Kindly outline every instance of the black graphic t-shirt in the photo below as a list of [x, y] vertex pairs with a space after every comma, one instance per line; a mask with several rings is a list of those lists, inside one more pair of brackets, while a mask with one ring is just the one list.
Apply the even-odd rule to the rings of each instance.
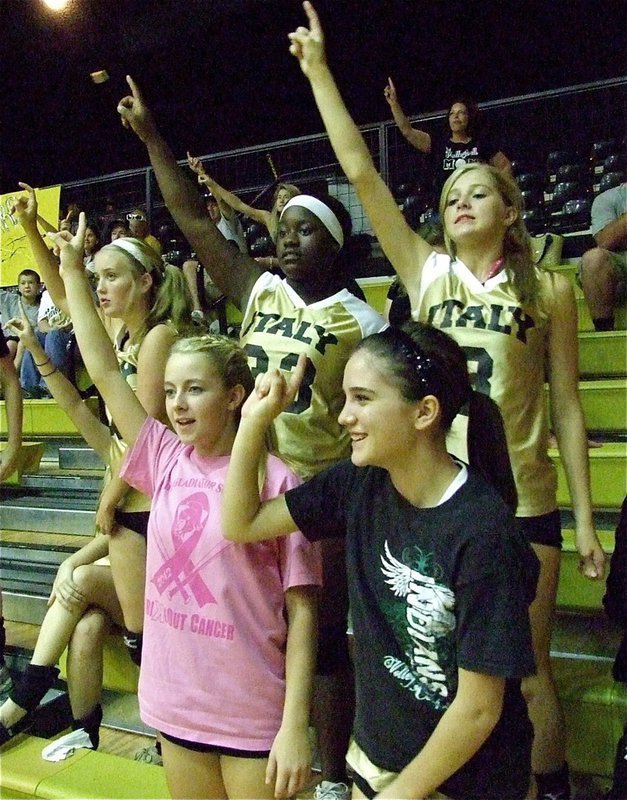
[[455, 169], [466, 164], [475, 163], [488, 163], [493, 156], [500, 151], [498, 147], [484, 137], [479, 140], [473, 138], [467, 143], [459, 143], [451, 141], [449, 137], [432, 140], [432, 148], [431, 152], [434, 176], [433, 181], [434, 201], [437, 206], [444, 183]]
[[507, 678], [503, 712], [492, 734], [472, 759], [438, 788], [452, 798], [507, 798], [524, 796], [529, 779], [531, 728], [520, 687], [520, 678], [535, 671], [527, 610], [535, 592], [538, 560], [516, 529], [514, 518], [494, 491], [471, 472], [466, 483], [438, 507], [417, 509], [397, 492], [385, 470], [372, 467], [358, 468], [347, 460], [287, 493], [286, 499], [290, 512], [302, 532], [312, 540], [345, 534], [350, 603], [355, 636], [356, 708], [355, 739], [376, 766], [399, 773], [421, 750], [456, 695], [458, 668]]

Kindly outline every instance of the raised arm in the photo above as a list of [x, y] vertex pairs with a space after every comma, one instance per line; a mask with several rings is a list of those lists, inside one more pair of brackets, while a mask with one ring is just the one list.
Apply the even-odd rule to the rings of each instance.
[[20, 381], [11, 354], [0, 358], [0, 384], [3, 388], [8, 427], [6, 448], [0, 454], [0, 482], [9, 477], [15, 469], [19, 456], [22, 440], [23, 405]]
[[384, 252], [405, 284], [412, 285], [419, 279], [421, 268], [433, 249], [413, 231], [406, 222], [390, 191], [378, 173], [364, 140], [346, 108], [326, 62], [323, 32], [317, 15], [311, 3], [306, 0], [303, 5], [310, 25], [309, 29], [302, 26], [289, 35], [291, 53], [298, 59], [301, 69], [310, 82], [314, 97], [337, 158], [345, 174], [355, 188]]
[[431, 153], [431, 136], [424, 131], [414, 128], [405, 114], [399, 103], [395, 87], [390, 76], [388, 82], [384, 90], [384, 95], [391, 109], [394, 119], [402, 134], [412, 146], [424, 153]]
[[271, 423], [295, 398], [306, 367], [306, 358], [302, 353], [288, 383], [280, 372], [276, 370], [257, 377], [255, 389], [247, 399], [242, 409], [242, 416], [232, 451], [223, 495], [222, 518], [223, 537], [235, 542], [252, 542], [273, 538], [293, 532], [297, 527], [288, 509], [283, 495], [261, 503], [258, 479], [260, 462], [265, 453], [265, 434]]
[[160, 134], [136, 84], [131, 77], [126, 78], [132, 93], [124, 97], [117, 106], [124, 127], [130, 127], [145, 144], [164, 200], [173, 218], [191, 245], [214, 282], [239, 308], [243, 308], [254, 283], [262, 272], [253, 260], [230, 246], [207, 215], [194, 186], [180, 170], [170, 149]]
[[84, 272], [82, 258], [86, 221], [85, 215], [81, 211], [77, 234], [72, 238], [68, 232], [51, 235], [61, 252], [61, 274], [65, 285], [69, 308], [77, 341], [87, 370], [102, 396], [120, 433], [130, 447], [134, 444], [148, 415], [120, 372], [115, 354], [92, 298], [90, 287]]
[[38, 228], [39, 217], [36, 196], [36, 190], [28, 184], [20, 182], [19, 186], [26, 191], [28, 195], [16, 198], [10, 211], [19, 221], [25, 233], [30, 249], [37, 264], [42, 278], [56, 307], [68, 314], [64, 284], [59, 274], [58, 263], [53, 253], [47, 246]]
[[[234, 194], [221, 186], [207, 173], [199, 158], [191, 156], [188, 151], [187, 156], [190, 167], [198, 176], [198, 182], [206, 186], [216, 198], [222, 214], [229, 219], [234, 210], [268, 227], [271, 216], [270, 212], [264, 209], [258, 209], [247, 204]], [[226, 214], [223, 206], [227, 207], [228, 211]]]
[[565, 471], [575, 519], [576, 545], [581, 557], [580, 569], [586, 577], [600, 580], [604, 578], [605, 556], [597, 536], [593, 522], [587, 437], [578, 386], [579, 375], [578, 366], [577, 313], [573, 288], [564, 276], [554, 275], [556, 299], [550, 325], [548, 381], [552, 413], [552, 421]]
[[32, 353], [35, 364], [53, 397], [70, 418], [90, 447], [92, 447], [106, 463], [109, 458], [109, 446], [111, 435], [108, 427], [99, 421], [85, 404], [74, 385], [54, 366], [45, 352], [33, 330], [21, 306], [21, 317], [10, 320], [7, 325], [12, 334], [18, 337], [23, 346]]

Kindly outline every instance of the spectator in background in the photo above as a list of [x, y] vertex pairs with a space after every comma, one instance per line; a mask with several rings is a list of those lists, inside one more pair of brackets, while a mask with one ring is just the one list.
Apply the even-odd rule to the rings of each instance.
[[[63, 312], [55, 306], [48, 291], [44, 290], [39, 307], [37, 319], [36, 336], [47, 357], [54, 367], [67, 377], [71, 370], [71, 355], [69, 350], [72, 334], [72, 327], [70, 318]], [[22, 363], [21, 376], [22, 385], [30, 397], [34, 399], [50, 397], [46, 382], [40, 375], [31, 352], [26, 349]]]
[[84, 246], [84, 256], [83, 260], [85, 268], [92, 274], [95, 272], [94, 260], [95, 254], [102, 246], [102, 242], [100, 232], [94, 223], [89, 223], [86, 232]]
[[591, 212], [591, 232], [598, 246], [587, 251], [583, 255], [580, 267], [580, 279], [585, 298], [595, 329], [599, 331], [613, 330], [615, 310], [619, 302], [625, 302], [627, 283], [627, 182], [601, 193], [593, 201]]
[[[246, 204], [235, 195], [222, 187], [207, 174], [199, 158], [191, 156], [188, 151], [188, 162], [190, 167], [198, 176], [198, 182], [202, 184], [212, 193], [226, 202], [232, 209], [265, 226], [273, 242], [276, 242], [279, 217], [284, 207], [289, 200], [301, 193], [297, 186], [286, 183], [279, 183], [275, 188], [271, 210], [261, 209]], [[275, 255], [256, 259], [264, 269], [273, 270], [278, 269], [278, 260]]]
[[120, 238], [126, 237], [130, 236], [130, 231], [127, 223], [122, 217], [111, 221], [108, 228], [106, 238], [108, 244]]
[[[192, 258], [185, 261], [182, 268], [186, 280], [192, 297], [194, 308], [191, 319], [202, 323], [205, 319], [205, 315], [224, 295], [215, 285], [199, 260], [192, 253]], [[241, 253], [247, 253], [247, 249], [243, 229], [238, 216], [226, 201], [212, 194], [209, 190], [205, 190], [204, 197], [208, 216], [227, 241]]]
[[444, 183], [456, 168], [465, 164], [481, 162], [490, 164], [505, 173], [511, 175], [511, 162], [498, 147], [478, 133], [479, 110], [476, 104], [466, 99], [455, 100], [450, 106], [448, 114], [448, 129], [447, 134], [437, 138], [422, 130], [413, 127], [400, 105], [392, 78], [388, 78], [388, 83], [384, 90], [385, 97], [392, 111], [393, 117], [401, 132], [410, 144], [421, 152], [431, 155], [434, 171], [433, 195], [436, 207]]
[[146, 213], [140, 209], [135, 209], [126, 215], [126, 219], [129, 225], [130, 235], [135, 238], [142, 240], [156, 252], [160, 257], [162, 253], [162, 248], [160, 243], [156, 237], [151, 234], [147, 218]]
[[24, 348], [20, 346], [19, 339], [11, 334], [5, 326], [9, 319], [20, 315], [20, 298], [23, 304], [26, 315], [32, 325], [36, 327], [41, 291], [41, 283], [39, 274], [34, 269], [26, 268], [21, 271], [18, 276], [18, 293], [7, 289], [0, 289], [0, 316], [2, 323], [2, 331], [10, 354], [14, 361], [15, 369], [19, 372], [24, 352]]

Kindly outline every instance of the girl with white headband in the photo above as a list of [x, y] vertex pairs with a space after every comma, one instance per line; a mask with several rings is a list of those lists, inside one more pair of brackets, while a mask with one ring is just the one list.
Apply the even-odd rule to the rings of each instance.
[[[284, 277], [264, 272], [252, 258], [232, 250], [206, 215], [194, 186], [178, 168], [175, 158], [160, 135], [135, 83], [128, 77], [131, 94], [120, 101], [118, 108], [124, 125], [131, 128], [145, 142], [164, 199], [174, 219], [219, 289], [242, 311], [241, 340], [254, 376], [275, 367], [286, 373], [292, 372], [301, 353], [308, 357], [304, 381], [295, 403], [276, 419], [271, 430], [271, 447], [302, 477], [309, 477], [350, 454], [349, 437], [337, 421], [343, 402], [342, 377], [345, 364], [356, 344], [364, 337], [385, 327], [383, 318], [349, 291], [347, 277], [338, 260], [343, 240], [349, 235], [349, 214], [335, 198], [298, 195], [284, 207], [277, 230], [276, 253]], [[320, 742], [323, 780], [337, 784], [346, 782], [344, 757], [352, 724], [352, 676], [345, 635], [347, 606], [346, 581], [341, 543], [332, 543], [323, 551], [324, 569], [318, 666], [318, 696], [314, 698], [314, 714]]]
[[[99, 250], [93, 259], [100, 313], [110, 329], [118, 325], [114, 345], [121, 371], [149, 415], [162, 421], [167, 421], [163, 388], [164, 369], [170, 347], [185, 321], [190, 319], [191, 303], [185, 282], [179, 270], [163, 263], [154, 251], [141, 240], [124, 237]], [[109, 555], [113, 580], [126, 627], [125, 640], [132, 659], [139, 664], [141, 653], [146, 547], [145, 539], [150, 499], [131, 488], [117, 476], [125, 451], [124, 443], [114, 435], [110, 452], [108, 478], [101, 495], [96, 517], [96, 532], [110, 535]], [[37, 229], [37, 203], [34, 189], [26, 184], [20, 184], [28, 196], [16, 199], [13, 211], [19, 219], [55, 306], [69, 314], [63, 282], [59, 274], [57, 262]], [[72, 637], [73, 652], [82, 652], [83, 667], [73, 671], [75, 678], [72, 692], [75, 698], [98, 698], [100, 686], [95, 686], [92, 671], [84, 668], [86, 659], [98, 663], [102, 657], [102, 646], [108, 626], [107, 616], [97, 612], [88, 620], [79, 622]], [[93, 701], [79, 699], [75, 705], [80, 715], [73, 723], [78, 727], [87, 719], [93, 741], [96, 737], [99, 715], [85, 706], [93, 706]], [[52, 664], [50, 670], [39, 681], [37, 691], [45, 690], [56, 678]]]

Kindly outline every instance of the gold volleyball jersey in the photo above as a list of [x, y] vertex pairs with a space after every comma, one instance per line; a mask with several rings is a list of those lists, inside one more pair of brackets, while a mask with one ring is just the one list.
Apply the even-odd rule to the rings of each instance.
[[544, 398], [544, 386], [551, 310], [554, 300], [553, 282], [548, 273], [540, 272], [542, 310], [520, 304], [504, 270], [483, 285], [460, 260], [451, 262], [450, 256], [433, 253], [426, 262], [421, 279], [419, 303], [413, 314], [414, 318], [429, 323], [451, 335], [465, 349], [474, 388], [490, 396], [499, 406], [503, 416], [510, 458], [519, 498], [517, 514], [522, 517], [535, 516], [553, 511], [556, 506], [556, 480], [555, 469], [547, 454], [548, 423]]
[[344, 367], [353, 350], [361, 339], [386, 327], [385, 320], [369, 306], [345, 289], [323, 300], [307, 305], [283, 278], [265, 272], [253, 287], [241, 326], [241, 344], [247, 353], [250, 366], [254, 376], [276, 367], [287, 374], [293, 369], [301, 352], [307, 355], [307, 369], [296, 400], [274, 423], [269, 444], [270, 450], [279, 455], [300, 477], [307, 478], [350, 455], [350, 440], [337, 419], [344, 402], [342, 383]]

